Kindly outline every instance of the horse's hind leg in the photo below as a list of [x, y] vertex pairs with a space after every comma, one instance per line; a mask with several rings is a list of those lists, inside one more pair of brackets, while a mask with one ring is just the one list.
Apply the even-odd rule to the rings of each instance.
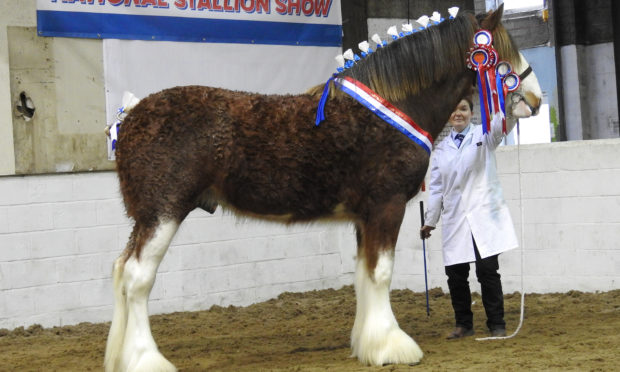
[[393, 202], [382, 208], [377, 208], [374, 216], [358, 227], [358, 250], [355, 280], [355, 286], [357, 303], [356, 316], [351, 338], [353, 356], [357, 357], [362, 363], [380, 366], [386, 364], [416, 364], [421, 360], [423, 353], [414, 340], [400, 329], [391, 309], [389, 294], [393, 267], [394, 249], [400, 226], [404, 214], [405, 202]]
[[159, 352], [151, 333], [148, 314], [148, 298], [154, 283], [157, 270], [179, 225], [177, 221], [165, 220], [160, 220], [154, 227], [148, 227], [136, 222], [127, 248], [115, 262], [113, 275], [115, 298], [115, 306], [113, 320], [108, 339], [105, 360], [105, 372], [170, 371], [176, 371], [175, 367]]

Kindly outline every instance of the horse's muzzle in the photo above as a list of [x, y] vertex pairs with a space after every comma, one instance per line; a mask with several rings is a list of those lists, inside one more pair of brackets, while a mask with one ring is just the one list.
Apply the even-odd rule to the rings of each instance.
[[512, 112], [513, 116], [520, 118], [524, 118], [532, 116], [536, 116], [539, 112], [540, 108], [541, 99], [527, 93], [526, 94], [527, 98], [517, 92], [514, 92], [511, 97], [512, 105]]

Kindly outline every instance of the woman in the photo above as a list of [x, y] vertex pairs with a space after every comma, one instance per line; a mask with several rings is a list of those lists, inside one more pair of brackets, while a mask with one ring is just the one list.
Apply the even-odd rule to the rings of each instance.
[[[487, 317], [487, 326], [493, 336], [505, 336], [503, 295], [498, 263], [498, 254], [517, 247], [518, 243], [508, 208], [503, 198], [501, 186], [497, 175], [495, 151], [503, 138], [501, 117], [497, 116], [493, 118], [490, 132], [484, 135], [482, 126], [471, 124], [473, 105], [470, 98], [462, 99], [450, 117], [451, 133], [436, 148], [433, 153], [429, 190], [428, 208], [425, 215], [425, 225], [421, 229], [422, 238], [430, 237], [440, 217], [442, 218], [443, 256], [456, 323], [454, 331], [448, 335], [449, 340], [474, 335], [473, 314], [471, 310], [471, 294], [468, 281], [470, 262], [475, 262], [477, 278], [481, 285], [482, 299]], [[507, 126], [508, 133], [516, 123], [509, 122]]]

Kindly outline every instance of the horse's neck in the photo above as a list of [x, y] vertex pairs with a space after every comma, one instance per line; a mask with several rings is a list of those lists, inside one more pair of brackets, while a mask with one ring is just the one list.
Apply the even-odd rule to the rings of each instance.
[[463, 97], [469, 94], [473, 83], [471, 71], [464, 69], [447, 78], [442, 81], [444, 82], [436, 83], [414, 96], [408, 97], [402, 101], [392, 103], [397, 107], [411, 117], [421, 128], [425, 130], [435, 139], [443, 129], [454, 109]]

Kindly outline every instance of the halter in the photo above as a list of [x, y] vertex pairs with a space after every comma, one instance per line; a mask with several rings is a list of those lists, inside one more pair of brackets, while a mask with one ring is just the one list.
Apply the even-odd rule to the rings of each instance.
[[533, 71], [530, 65], [528, 65], [528, 67], [520, 74], [519, 75], [520, 80], [523, 81], [529, 74], [533, 72]]

